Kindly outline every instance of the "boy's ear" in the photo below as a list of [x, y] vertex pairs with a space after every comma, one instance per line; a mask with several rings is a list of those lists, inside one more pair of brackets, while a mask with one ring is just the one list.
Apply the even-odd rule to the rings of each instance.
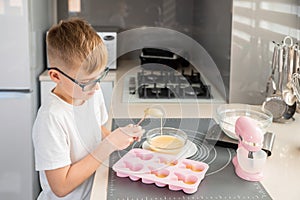
[[60, 82], [61, 78], [59, 72], [55, 70], [49, 70], [48, 73], [49, 77], [50, 75], [51, 80], [55, 82], [56, 83]]

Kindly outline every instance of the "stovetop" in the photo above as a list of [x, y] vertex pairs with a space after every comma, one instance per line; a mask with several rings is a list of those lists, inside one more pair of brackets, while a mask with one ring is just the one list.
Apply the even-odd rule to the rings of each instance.
[[122, 102], [127, 103], [203, 103], [226, 103], [226, 101], [216, 87], [207, 80], [205, 76], [197, 71], [192, 67], [186, 67], [177, 69], [173, 69], [166, 67], [156, 66], [154, 71], [152, 67], [144, 68], [144, 66], [140, 67], [136, 67], [127, 72], [126, 74], [119, 79], [124, 83], [116, 86], [116, 87], [121, 86], [122, 94]]
[[212, 97], [210, 90], [210, 86], [206, 85], [202, 79], [200, 73], [193, 70], [192, 69], [190, 73], [186, 73], [184, 68], [181, 72], [174, 70], [170, 70], [162, 68], [161, 70], [147, 70], [143, 69], [138, 73], [136, 78], [132, 77], [129, 81], [129, 93], [133, 94], [137, 93], [139, 98], [148, 99], [170, 99], [174, 98], [185, 99], [211, 99]]

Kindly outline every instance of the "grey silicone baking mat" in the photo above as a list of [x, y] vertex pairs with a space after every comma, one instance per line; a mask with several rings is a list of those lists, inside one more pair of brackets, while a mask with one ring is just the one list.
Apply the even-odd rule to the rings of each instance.
[[[164, 200], [179, 200], [214, 199], [259, 199], [263, 200], [268, 199], [272, 199], [260, 182], [249, 182], [241, 179], [235, 175], [234, 168], [231, 161], [235, 154], [235, 150], [230, 148], [225, 148], [209, 144], [204, 141], [205, 134], [210, 127], [215, 125], [215, 121], [211, 119], [193, 119], [188, 118], [180, 119], [164, 119], [163, 126], [179, 128], [187, 132], [189, 139], [197, 145], [198, 151], [192, 156], [189, 159], [205, 162], [209, 165], [209, 169], [207, 172], [205, 177], [200, 184], [196, 193], [192, 194], [187, 194], [182, 191], [172, 191], [168, 189], [168, 186], [164, 187], [159, 187], [154, 184], [145, 184], [140, 181], [142, 180], [134, 181], [128, 178], [119, 178], [114, 171], [110, 168], [109, 173], [107, 197], [108, 200]], [[110, 166], [117, 162], [123, 155], [133, 148], [141, 148], [142, 144], [145, 140], [144, 136], [140, 142], [136, 142], [126, 150], [115, 152], [110, 156]], [[146, 131], [160, 126], [160, 119], [147, 119], [141, 124]], [[112, 129], [126, 125], [130, 123], [136, 123], [139, 119], [113, 119]]]

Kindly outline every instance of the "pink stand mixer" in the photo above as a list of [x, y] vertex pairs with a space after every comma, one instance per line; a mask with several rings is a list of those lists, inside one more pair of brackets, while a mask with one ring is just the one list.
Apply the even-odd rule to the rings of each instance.
[[264, 135], [262, 131], [258, 126], [256, 121], [248, 117], [242, 117], [238, 118], [235, 125], [235, 132], [239, 138], [239, 142], [237, 151], [237, 155], [234, 157], [232, 161], [235, 167], [235, 172], [239, 177], [248, 181], [258, 181], [262, 180], [263, 176], [263, 167], [266, 161], [267, 156], [266, 152], [262, 150]]

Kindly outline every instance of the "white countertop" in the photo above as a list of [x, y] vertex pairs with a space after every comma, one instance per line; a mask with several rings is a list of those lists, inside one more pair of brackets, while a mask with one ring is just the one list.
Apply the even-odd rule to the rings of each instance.
[[[295, 121], [285, 124], [273, 123], [269, 129], [269, 131], [274, 132], [276, 136], [271, 156], [267, 160], [264, 170], [264, 178], [261, 182], [272, 198], [276, 200], [289, 199], [299, 199], [300, 195], [299, 184], [300, 186], [300, 114], [295, 113]], [[214, 117], [213, 114], [217, 105], [210, 103], [188, 103], [183, 104], [173, 103], [160, 103], [166, 113], [166, 117], [175, 118], [207, 118]], [[110, 117], [106, 127], [111, 128], [111, 118], [140, 118], [145, 108], [154, 104], [148, 103], [127, 103], [122, 102], [122, 90], [120, 90], [122, 83], [115, 83], [115, 89], [112, 100], [112, 106], [110, 110]], [[107, 193], [108, 169], [105, 164], [97, 170], [94, 182], [92, 193], [91, 200], [102, 200], [106, 199]], [[118, 68], [117, 79], [124, 73], [125, 68]]]
[[[267, 158], [267, 162], [264, 168], [264, 178], [261, 182], [265, 188], [274, 200], [279, 199], [277, 200], [288, 199], [290, 200], [295, 199], [299, 199], [300, 193], [299, 187], [300, 183], [300, 114], [295, 114], [295, 121], [288, 124], [283, 124], [273, 123], [269, 129], [276, 134], [276, 136], [271, 156]], [[101, 200], [106, 199], [108, 170], [104, 165], [97, 170], [94, 182], [91, 200]], [[184, 108], [176, 108], [176, 105], [164, 105], [164, 109], [168, 110], [168, 115], [174, 117], [174, 118], [179, 117], [176, 113], [180, 113], [180, 109], [193, 109], [194, 105], [185, 105]], [[211, 109], [209, 105], [203, 105], [198, 108], [203, 111], [201, 116], [185, 116], [188, 117], [211, 117]], [[140, 117], [146, 105], [135, 105], [134, 108], [135, 111], [131, 113], [131, 117]]]

